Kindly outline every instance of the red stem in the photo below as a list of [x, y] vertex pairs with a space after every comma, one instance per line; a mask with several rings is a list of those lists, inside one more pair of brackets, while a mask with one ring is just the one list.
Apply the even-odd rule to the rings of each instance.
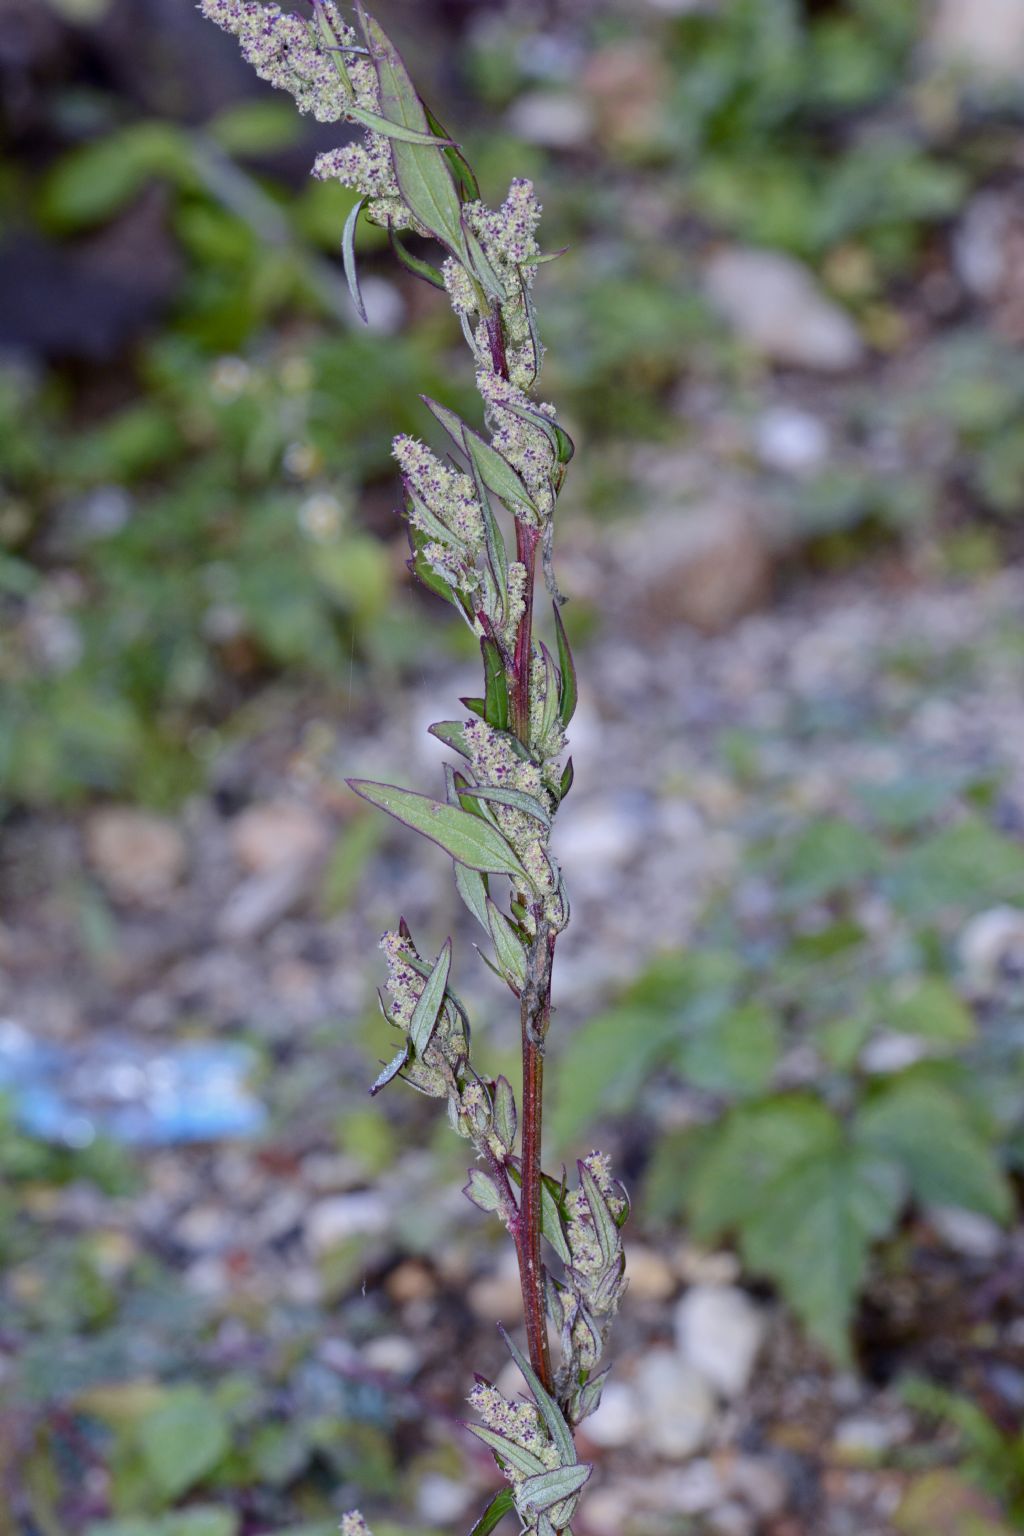
[[555, 941], [554, 932], [540, 922], [529, 956], [529, 975], [521, 1000], [522, 1058], [523, 1065], [521, 1158], [522, 1162], [522, 1190], [517, 1245], [525, 1321], [531, 1364], [547, 1391], [554, 1391], [547, 1332], [543, 1262], [541, 1258], [541, 1159], [543, 1094], [544, 1040], [550, 1017], [550, 983]]

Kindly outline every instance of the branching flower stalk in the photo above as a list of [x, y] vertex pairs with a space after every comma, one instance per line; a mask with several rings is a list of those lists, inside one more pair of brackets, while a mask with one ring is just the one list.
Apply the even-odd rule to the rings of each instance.
[[[436, 400], [423, 401], [451, 443], [447, 461], [407, 435], [395, 439], [415, 576], [453, 606], [480, 642], [483, 693], [460, 701], [466, 714], [429, 728], [461, 761], [446, 765], [443, 799], [370, 781], [350, 781], [355, 792], [437, 844], [452, 858], [458, 893], [482, 928], [494, 958], [486, 960], [519, 1002], [522, 1048], [521, 1115], [509, 1080], [480, 1072], [471, 1056], [469, 1018], [451, 984], [451, 940], [432, 961], [421, 954], [404, 920], [381, 940], [389, 971], [381, 1011], [399, 1036], [397, 1052], [370, 1089], [375, 1094], [398, 1076], [426, 1095], [446, 1100], [451, 1124], [477, 1154], [465, 1191], [475, 1205], [498, 1216], [514, 1240], [520, 1271], [527, 1355], [501, 1330], [531, 1396], [511, 1402], [480, 1376], [468, 1398], [480, 1421], [467, 1427], [491, 1449], [507, 1483], [478, 1521], [471, 1536], [485, 1536], [514, 1511], [524, 1532], [547, 1536], [568, 1531], [591, 1467], [578, 1461], [573, 1431], [598, 1405], [605, 1376], [599, 1361], [625, 1286], [621, 1233], [629, 1202], [603, 1154], [593, 1153], [578, 1164], [575, 1184], [541, 1171], [543, 1076], [556, 942], [571, 916], [565, 883], [550, 845], [553, 819], [573, 780], [564, 735], [576, 705], [576, 679], [552, 570], [554, 509], [574, 447], [551, 405], [533, 397], [543, 354], [537, 333], [531, 289], [543, 256], [535, 237], [541, 211], [529, 181], [516, 179], [499, 208], [486, 207], [467, 159], [421, 100], [393, 44], [360, 4], [350, 26], [331, 0], [314, 0], [310, 19], [250, 0], [200, 0], [203, 13], [235, 36], [256, 71], [320, 121], [361, 125], [365, 137], [317, 156], [313, 175], [337, 179], [358, 194], [341, 239], [352, 299], [365, 319], [353, 254], [358, 218], [384, 226], [400, 262], [447, 294], [471, 350], [482, 407], [483, 433]], [[534, 633], [538, 562], [553, 600], [555, 655]], [[439, 268], [406, 248], [406, 233], [436, 241], [444, 251]], [[342, 1523], [343, 1536], [364, 1536], [363, 1517], [353, 1512]], [[558, 1364], [551, 1362], [549, 1326], [558, 1341]], [[505, 527], [515, 536], [511, 559]]]

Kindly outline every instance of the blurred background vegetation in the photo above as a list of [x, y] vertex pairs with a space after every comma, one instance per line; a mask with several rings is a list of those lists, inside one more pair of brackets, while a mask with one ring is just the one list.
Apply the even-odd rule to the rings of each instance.
[[[580, 1149], [600, 1124], [640, 1187], [638, 1301], [625, 1344], [633, 1423], [654, 1394], [648, 1362], [695, 1283], [788, 1303], [744, 1449], [783, 1466], [786, 1496], [746, 1504], [726, 1479], [708, 1503], [674, 1485], [637, 1531], [999, 1533], [1024, 1517], [1024, 1345], [1009, 1302], [1024, 1273], [1015, 1217], [1024, 1152], [1022, 638], [1016, 572], [1024, 507], [1024, 22], [1016, 0], [381, 1], [380, 10], [495, 200], [515, 174], [539, 184], [547, 249], [569, 248], [541, 280], [546, 389], [581, 445], [565, 497], [564, 580], [592, 700], [581, 751], [608, 770], [581, 777], [573, 850], [585, 913], [606, 913], [600, 962], [580, 936], [552, 1134], [561, 1153]], [[476, 1274], [474, 1218], [442, 1203], [426, 1224], [416, 1201], [459, 1178], [457, 1155], [408, 1101], [371, 1116], [356, 1095], [380, 1043], [368, 1006], [374, 936], [398, 907], [433, 915], [435, 871], [346, 804], [340, 770], [405, 766], [406, 730], [471, 659], [465, 638], [407, 586], [389, 448], [395, 431], [422, 431], [419, 392], [472, 408], [452, 316], [361, 229], [369, 331], [355, 324], [338, 261], [348, 193], [307, 178], [314, 154], [337, 140], [261, 85], [187, 0], [0, 0], [0, 1014], [0, 1259], [0, 1481], [9, 1480], [3, 1536], [251, 1536], [331, 1530], [347, 1496], [373, 1500], [411, 1531], [462, 1520], [460, 1458], [418, 1423], [425, 1398], [456, 1414], [461, 1371], [504, 1273]], [[207, 1039], [250, 1051], [259, 1103], [129, 1131], [115, 1117], [117, 1062], [145, 1076], [171, 1047]], [[689, 907], [617, 867], [646, 841], [666, 846], [665, 891], [692, 884]], [[663, 1463], [742, 1442], [708, 1407], [692, 1446], [654, 1448]], [[711, 874], [686, 864], [689, 838], [736, 844]], [[594, 1497], [593, 1535], [627, 1529], [621, 1507]], [[620, 723], [651, 748], [649, 781], [622, 748]], [[611, 1491], [624, 1445], [605, 1429]]]

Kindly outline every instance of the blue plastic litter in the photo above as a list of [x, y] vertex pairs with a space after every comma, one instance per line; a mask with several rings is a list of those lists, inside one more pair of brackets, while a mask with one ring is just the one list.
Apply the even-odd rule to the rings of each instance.
[[17, 1125], [28, 1134], [54, 1144], [82, 1148], [101, 1136], [132, 1146], [161, 1146], [256, 1136], [266, 1125], [267, 1109], [253, 1094], [248, 1081], [257, 1063], [256, 1052], [238, 1042], [194, 1041], [160, 1043], [110, 1036], [69, 1047], [36, 1041], [18, 1022], [0, 1018], [0, 1092], [12, 1100]]

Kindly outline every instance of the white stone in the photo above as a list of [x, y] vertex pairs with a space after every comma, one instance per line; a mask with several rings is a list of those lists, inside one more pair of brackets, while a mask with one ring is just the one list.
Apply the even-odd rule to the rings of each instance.
[[1010, 204], [1001, 193], [987, 190], [979, 193], [971, 201], [953, 237], [953, 255], [957, 272], [965, 286], [974, 296], [987, 300], [996, 298], [1007, 276], [1008, 250], [1006, 240], [1010, 223]]
[[346, 1195], [336, 1196], [320, 1201], [311, 1208], [304, 1223], [304, 1235], [307, 1248], [313, 1256], [323, 1255], [355, 1236], [376, 1235], [386, 1230], [391, 1219], [386, 1205], [375, 1192], [359, 1192]]
[[926, 1058], [932, 1053], [933, 1048], [930, 1042], [918, 1036], [893, 1032], [884, 1032], [869, 1041], [860, 1054], [859, 1061], [864, 1070], [877, 1075], [890, 1075], [900, 1072]]
[[740, 339], [757, 353], [773, 361], [823, 372], [842, 372], [858, 364], [865, 352], [858, 330], [849, 316], [822, 293], [809, 269], [791, 257], [776, 251], [753, 248], [730, 248], [713, 255], [704, 271], [707, 295]]
[[696, 1285], [680, 1301], [675, 1313], [676, 1333], [680, 1353], [724, 1398], [733, 1399], [743, 1394], [748, 1386], [765, 1333], [765, 1320], [762, 1312], [741, 1289], [731, 1286]]
[[184, 840], [174, 822], [134, 808], [111, 806], [93, 812], [85, 824], [86, 850], [91, 864], [112, 895], [122, 900], [148, 903], [161, 901], [178, 885], [185, 871], [187, 854]]
[[969, 921], [961, 934], [958, 947], [966, 983], [973, 994], [983, 996], [995, 990], [1004, 969], [1019, 972], [1024, 971], [1024, 910], [1008, 906], [999, 906], [979, 914]]
[[811, 413], [783, 405], [773, 407], [763, 413], [756, 425], [755, 439], [758, 456], [766, 466], [785, 472], [799, 475], [808, 473], [820, 467], [826, 459], [829, 451], [829, 434], [823, 422]]
[[666, 1258], [654, 1248], [635, 1243], [625, 1245], [626, 1271], [629, 1283], [628, 1296], [631, 1301], [645, 1301], [662, 1302], [672, 1297], [677, 1288], [677, 1281], [671, 1266]]
[[583, 99], [567, 91], [539, 90], [526, 93], [514, 103], [508, 114], [508, 127], [515, 136], [527, 142], [555, 149], [569, 149], [581, 146], [591, 139], [594, 129], [593, 113]]
[[863, 1414], [847, 1416], [838, 1423], [834, 1433], [834, 1444], [843, 1455], [852, 1459], [873, 1459], [879, 1457], [906, 1438], [911, 1427], [905, 1415], [886, 1417]]
[[368, 1342], [362, 1349], [362, 1355], [365, 1362], [372, 1370], [395, 1376], [410, 1376], [417, 1371], [422, 1363], [420, 1352], [414, 1341], [406, 1335], [384, 1335]]
[[705, 1378], [671, 1349], [662, 1348], [651, 1352], [640, 1361], [633, 1384], [641, 1410], [642, 1437], [654, 1452], [666, 1460], [685, 1461], [706, 1443], [715, 1418], [715, 1402]]
[[316, 812], [299, 801], [281, 799], [253, 805], [240, 813], [231, 824], [230, 838], [232, 849], [241, 866], [249, 873], [265, 873], [293, 862], [313, 857], [324, 848], [327, 834], [323, 821]]
[[461, 1520], [475, 1499], [475, 1492], [463, 1482], [458, 1482], [442, 1474], [430, 1472], [421, 1479], [417, 1492], [417, 1513], [421, 1519], [433, 1525], [444, 1525]]
[[943, 1241], [956, 1251], [969, 1257], [988, 1260], [995, 1258], [1005, 1246], [1005, 1234], [995, 1221], [981, 1213], [955, 1206], [930, 1207], [928, 1215], [931, 1224]]
[[992, 82], [1017, 80], [1024, 69], [1024, 4], [1019, 0], [938, 0], [929, 36], [929, 51], [936, 62], [965, 70], [979, 80]]
[[770, 1519], [781, 1513], [788, 1500], [788, 1485], [781, 1468], [773, 1461], [765, 1457], [737, 1456], [728, 1469], [727, 1483], [730, 1494], [740, 1499], [764, 1519]]
[[593, 1444], [602, 1448], [614, 1448], [626, 1446], [637, 1441], [640, 1431], [640, 1407], [634, 1390], [626, 1383], [612, 1379], [605, 1385], [599, 1407], [583, 1424], [581, 1432]]

